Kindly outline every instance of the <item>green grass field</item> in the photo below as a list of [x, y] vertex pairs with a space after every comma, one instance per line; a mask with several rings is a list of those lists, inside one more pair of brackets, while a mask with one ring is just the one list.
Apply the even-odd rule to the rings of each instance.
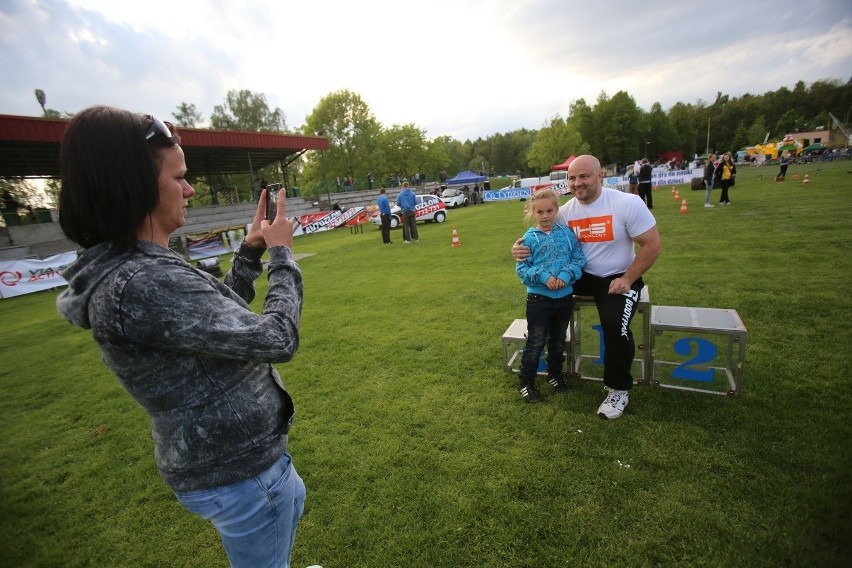
[[[636, 387], [626, 416], [606, 422], [594, 414], [604, 395], [599, 382], [572, 380], [570, 394], [557, 395], [543, 385], [544, 404], [526, 405], [517, 393], [515, 377], [502, 370], [501, 335], [512, 319], [524, 317], [524, 290], [516, 278], [509, 245], [525, 230], [521, 202], [493, 203], [451, 211], [445, 223], [420, 226], [420, 244], [403, 245], [399, 230], [388, 247], [372, 225], [362, 235], [343, 230], [297, 238], [295, 252], [315, 254], [300, 261], [306, 283], [300, 348], [293, 362], [278, 366], [298, 408], [290, 448], [309, 491], [294, 551], [293, 567], [321, 564], [324, 568], [690, 566], [711, 567], [848, 566], [852, 557], [852, 463], [850, 415], [850, 217], [852, 210], [852, 162], [791, 167], [785, 184], [772, 183], [774, 169], [742, 167], [728, 207], [702, 208], [703, 192], [680, 189], [690, 208], [684, 216], [666, 186], [655, 194], [655, 212], [663, 239], [663, 254], [646, 278], [654, 304], [736, 309], [749, 331], [742, 395], [738, 398]], [[201, 567], [228, 566], [215, 530], [181, 508], [157, 474], [147, 418], [103, 365], [91, 335], [67, 324], [55, 312], [53, 291], [0, 301], [4, 336], [0, 356], [0, 565], [20, 567]], [[812, 177], [808, 187], [790, 177], [807, 171]], [[457, 227], [462, 247], [451, 247], [452, 226]], [[266, 282], [262, 278], [254, 308], [259, 309]]]

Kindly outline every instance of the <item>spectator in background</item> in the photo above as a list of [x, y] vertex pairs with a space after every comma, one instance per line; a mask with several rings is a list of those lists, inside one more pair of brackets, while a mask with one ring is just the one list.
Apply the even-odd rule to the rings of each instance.
[[652, 196], [652, 168], [647, 159], [643, 159], [638, 175], [638, 194], [645, 203], [648, 209], [653, 209]]
[[786, 175], [790, 160], [790, 156], [789, 151], [784, 151], [781, 155], [779, 161], [779, 165], [780, 169], [777, 178], [783, 181]]
[[404, 244], [410, 244], [412, 238], [415, 243], [419, 242], [419, 237], [416, 224], [416, 196], [409, 186], [409, 182], [405, 181], [402, 185], [402, 191], [398, 194], [396, 202], [401, 209], [403, 224]]
[[728, 194], [729, 188], [735, 186], [736, 166], [733, 161], [729, 152], [725, 152], [721, 162], [717, 165], [716, 172], [716, 178], [719, 179], [722, 190], [719, 204], [722, 206], [731, 205]]
[[704, 169], [704, 173], [703, 182], [705, 186], [705, 195], [704, 204], [705, 208], [710, 208], [715, 207], [710, 203], [712, 190], [715, 180], [716, 158], [716, 154], [709, 154], [707, 162]]
[[628, 176], [628, 192], [635, 195], [638, 194], [638, 169], [632, 169]]
[[384, 244], [392, 244], [390, 237], [391, 213], [391, 208], [389, 200], [386, 194], [385, 188], [382, 188], [377, 199], [377, 205], [379, 210], [381, 223], [381, 231], [382, 239]]

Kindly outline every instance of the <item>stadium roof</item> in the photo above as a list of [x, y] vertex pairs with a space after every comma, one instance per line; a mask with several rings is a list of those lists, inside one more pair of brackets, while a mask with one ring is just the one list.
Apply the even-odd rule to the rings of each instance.
[[[329, 146], [326, 137], [239, 131], [178, 128], [190, 175], [208, 175], [246, 173], [258, 170], [275, 162], [282, 162], [285, 166], [307, 150], [327, 150]], [[0, 177], [25, 177], [30, 178], [59, 177], [59, 153], [60, 143], [68, 120], [6, 115], [0, 115]]]

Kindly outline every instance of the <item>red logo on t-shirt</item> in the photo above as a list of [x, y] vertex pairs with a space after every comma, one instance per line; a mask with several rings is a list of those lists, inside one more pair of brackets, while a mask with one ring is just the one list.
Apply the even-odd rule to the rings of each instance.
[[607, 216], [593, 217], [569, 221], [569, 226], [575, 233], [580, 243], [584, 243], [605, 242], [614, 240], [612, 224], [612, 215], [605, 215]]

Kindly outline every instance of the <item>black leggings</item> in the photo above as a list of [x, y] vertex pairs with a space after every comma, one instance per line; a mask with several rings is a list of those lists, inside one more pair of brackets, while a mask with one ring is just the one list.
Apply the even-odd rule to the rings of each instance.
[[638, 306], [639, 296], [644, 284], [641, 278], [634, 282], [628, 295], [613, 295], [608, 293], [610, 282], [622, 274], [617, 274], [605, 277], [599, 277], [583, 272], [582, 277], [574, 285], [574, 295], [594, 296], [603, 333], [605, 349], [604, 354], [604, 384], [616, 390], [630, 390], [634, 384], [631, 370], [635, 353], [635, 344], [630, 324]]

